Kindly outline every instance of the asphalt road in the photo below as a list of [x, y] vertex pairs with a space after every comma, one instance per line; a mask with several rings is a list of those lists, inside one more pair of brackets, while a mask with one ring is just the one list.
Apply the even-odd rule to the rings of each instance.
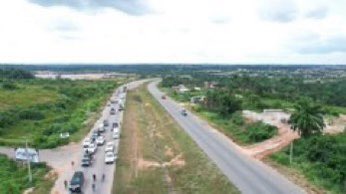
[[[86, 179], [83, 189], [83, 193], [88, 194], [96, 193], [99, 194], [110, 194], [112, 189], [113, 182], [116, 163], [107, 165], [104, 161], [105, 157], [105, 151], [104, 151], [106, 143], [111, 141], [115, 142], [116, 151], [118, 148], [120, 139], [113, 139], [111, 129], [112, 123], [116, 122], [120, 123], [120, 131], [122, 125], [123, 111], [118, 112], [118, 110], [115, 115], [110, 115], [110, 110], [113, 106], [117, 111], [120, 105], [118, 104], [111, 104], [111, 106], [106, 106], [103, 111], [102, 115], [96, 123], [95, 122], [94, 128], [91, 132], [96, 129], [99, 125], [103, 123], [103, 120], [108, 120], [110, 124], [106, 127], [106, 131], [102, 134], [105, 138], [105, 143], [103, 146], [98, 146], [98, 150], [94, 156], [94, 162], [91, 167], [77, 167], [83, 171]], [[121, 87], [115, 91], [111, 99], [119, 99], [120, 95], [124, 95], [123, 103], [125, 104], [126, 97], [125, 93], [121, 92], [122, 87]], [[145, 81], [143, 80], [132, 82], [125, 86], [130, 90], [135, 88], [142, 84]], [[92, 175], [95, 174], [96, 176], [95, 187], [96, 185], [95, 191], [92, 190], [92, 182], [93, 184]], [[101, 180], [102, 174], [105, 174], [105, 180], [103, 181]], [[90, 137], [91, 133], [90, 135], [86, 137]]]
[[[104, 149], [105, 145], [99, 146], [94, 158], [94, 164], [90, 167], [81, 167], [81, 160], [83, 152], [82, 144], [83, 140], [79, 143], [71, 143], [71, 144], [52, 149], [48, 149], [40, 150], [40, 160], [47, 162], [47, 164], [51, 166], [59, 173], [59, 177], [54, 186], [51, 192], [53, 194], [61, 194], [70, 193], [64, 187], [63, 181], [65, 180], [70, 181], [74, 172], [77, 171], [83, 171], [85, 176], [85, 183], [83, 187], [83, 194], [110, 194], [112, 189], [116, 164], [108, 165], [104, 164], [104, 156], [105, 154]], [[112, 124], [115, 121], [122, 122], [123, 112], [118, 112], [114, 115], [110, 115], [110, 107], [106, 106], [103, 111], [99, 119], [95, 123], [90, 132], [86, 137], [90, 137], [93, 130], [95, 130], [106, 118]], [[14, 158], [14, 149], [7, 147], [0, 147], [0, 153], [8, 155], [10, 158]], [[117, 148], [120, 140], [112, 140], [110, 129], [110, 125], [104, 134], [106, 142], [114, 141]], [[140, 80], [126, 84], [129, 91], [143, 84], [146, 80]], [[96, 190], [92, 191], [92, 175], [95, 174], [97, 179], [96, 182]], [[117, 98], [120, 89], [117, 89], [113, 94], [111, 98]], [[101, 181], [102, 174], [105, 174], [105, 180]], [[71, 161], [74, 161], [74, 166], [71, 165]], [[118, 105], [113, 105], [113, 107], [118, 108]]]
[[182, 108], [180, 105], [168, 97], [165, 100], [160, 98], [165, 94], [158, 90], [157, 85], [159, 81], [155, 81], [148, 85], [148, 90], [177, 122], [192, 138], [207, 155], [242, 193], [249, 194], [292, 194], [305, 193], [305, 191], [289, 181], [283, 176], [271, 168], [261, 162], [243, 154], [236, 146], [219, 134], [211, 127], [196, 116], [188, 111], [188, 116], [182, 116], [180, 112]]

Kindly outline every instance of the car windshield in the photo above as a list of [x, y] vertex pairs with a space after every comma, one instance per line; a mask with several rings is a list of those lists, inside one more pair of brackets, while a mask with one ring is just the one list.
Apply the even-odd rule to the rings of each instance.
[[80, 177], [76, 176], [77, 177], [73, 177], [73, 179], [71, 181], [71, 185], [75, 185], [80, 184]]
[[106, 155], [106, 157], [113, 157], [115, 155], [113, 153], [109, 152], [107, 152]]

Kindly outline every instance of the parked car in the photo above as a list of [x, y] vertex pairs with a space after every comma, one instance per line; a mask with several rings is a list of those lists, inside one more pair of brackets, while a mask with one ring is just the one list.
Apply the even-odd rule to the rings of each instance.
[[94, 143], [90, 143], [92, 144], [88, 144], [90, 145], [86, 148], [84, 148], [84, 151], [88, 153], [94, 154], [97, 150], [97, 145]]
[[184, 108], [183, 110], [182, 108], [181, 113], [183, 116], [187, 116], [187, 112]]
[[114, 142], [109, 142], [106, 144], [105, 151], [106, 152], [114, 152], [114, 146], [115, 148]]
[[115, 115], [116, 111], [114, 108], [111, 108], [110, 113], [111, 115]]
[[109, 127], [109, 121], [108, 120], [104, 120], [103, 122], [103, 126], [107, 127], [108, 125]]
[[98, 138], [96, 140], [97, 145], [101, 145], [99, 146], [104, 145], [105, 141], [105, 138], [102, 136], [98, 136]]
[[106, 152], [105, 157], [105, 163], [108, 164], [113, 164], [114, 163], [116, 159], [116, 155], [112, 152]]
[[84, 147], [82, 148], [87, 148], [91, 143], [91, 139], [88, 138], [84, 140], [82, 146]]
[[114, 128], [118, 128], [119, 127], [119, 123], [118, 122], [114, 122], [112, 127]]
[[69, 186], [69, 190], [72, 192], [76, 192], [80, 193], [82, 192], [82, 188], [84, 183], [84, 173], [80, 171], [76, 171], [73, 176], [70, 182]]
[[92, 165], [92, 161], [90, 157], [83, 157], [81, 162], [81, 166], [84, 167], [88, 167]]
[[121, 104], [119, 104], [119, 109], [118, 107], [119, 112], [124, 110], [124, 106]]
[[114, 140], [115, 139], [119, 139], [120, 138], [120, 134], [118, 130], [117, 132], [115, 131], [114, 131], [112, 136]]
[[97, 130], [99, 136], [101, 132], [102, 133], [105, 132], [106, 128], [106, 125], [105, 127], [102, 123]]
[[88, 159], [93, 160], [93, 156], [92, 153], [88, 153], [90, 152], [86, 153], [86, 151], [83, 155], [83, 158], [90, 158]]

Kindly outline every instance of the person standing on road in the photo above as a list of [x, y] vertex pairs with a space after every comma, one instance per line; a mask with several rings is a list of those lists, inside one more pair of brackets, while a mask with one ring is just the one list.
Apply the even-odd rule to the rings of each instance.
[[66, 189], [68, 185], [68, 182], [65, 180], [64, 179], [64, 183], [65, 189]]
[[97, 175], [93, 174], [93, 181], [96, 181], [96, 176]]
[[105, 174], [102, 174], [102, 181], [106, 180], [105, 179]]
[[96, 187], [95, 182], [94, 184], [93, 182], [92, 187], [93, 192], [94, 192]]

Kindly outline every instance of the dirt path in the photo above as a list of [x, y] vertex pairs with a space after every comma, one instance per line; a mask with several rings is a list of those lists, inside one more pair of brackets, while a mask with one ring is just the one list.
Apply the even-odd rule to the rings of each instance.
[[[278, 151], [290, 144], [293, 140], [299, 138], [298, 132], [294, 132], [290, 129], [290, 125], [286, 122], [282, 122], [282, 120], [287, 121], [291, 115], [282, 111], [265, 111], [261, 113], [245, 110], [243, 112], [244, 117], [252, 121], [261, 121], [268, 124], [276, 126], [278, 129], [278, 135], [272, 138], [257, 144], [252, 145], [243, 147], [244, 151], [248, 154], [256, 158], [261, 159], [268, 155]], [[339, 133], [343, 131], [345, 127], [346, 123], [346, 115], [341, 115], [337, 118], [333, 118], [329, 123], [326, 123], [326, 127], [324, 131], [326, 133]]]
[[261, 121], [268, 124], [278, 127], [278, 135], [273, 138], [267, 140], [253, 145], [244, 147], [245, 152], [254, 157], [260, 159], [285, 147], [291, 143], [295, 139], [299, 138], [298, 133], [294, 132], [290, 129], [290, 125], [281, 121], [283, 120], [287, 121], [290, 115], [286, 113], [278, 111], [272, 112], [268, 112], [258, 113], [251, 111], [244, 110], [243, 113], [244, 117], [252, 121]]

